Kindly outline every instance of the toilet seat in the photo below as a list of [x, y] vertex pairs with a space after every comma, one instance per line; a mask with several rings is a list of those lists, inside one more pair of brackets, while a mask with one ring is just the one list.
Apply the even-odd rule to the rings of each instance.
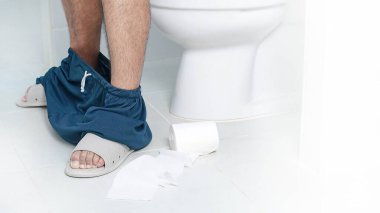
[[154, 7], [168, 8], [179, 9], [190, 9], [213, 10], [224, 10], [245, 9], [253, 9], [257, 8], [268, 7], [284, 4], [288, 1], [286, 0], [151, 0], [151, 6]]

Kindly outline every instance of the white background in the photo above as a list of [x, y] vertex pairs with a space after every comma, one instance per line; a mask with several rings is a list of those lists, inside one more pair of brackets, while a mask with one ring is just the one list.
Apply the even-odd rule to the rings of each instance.
[[360, 1], [340, 0], [307, 0], [306, 33], [306, 66], [303, 112], [303, 139], [301, 145], [301, 161], [306, 164], [315, 179], [304, 180], [304, 185], [310, 185], [302, 188], [315, 197], [316, 212], [379, 212], [380, 168], [379, 142], [380, 100], [379, 102], [380, 82], [379, 58], [380, 38], [379, 22], [380, 18], [378, 2], [369, 0]]

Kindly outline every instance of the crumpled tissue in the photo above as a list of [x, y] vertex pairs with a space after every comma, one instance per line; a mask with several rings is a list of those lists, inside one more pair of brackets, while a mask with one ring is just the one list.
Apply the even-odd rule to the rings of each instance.
[[120, 170], [114, 179], [111, 187], [106, 196], [109, 199], [122, 199], [140, 201], [148, 201], [153, 199], [155, 192], [159, 187], [176, 186], [178, 177], [183, 173], [185, 167], [190, 167], [199, 155], [195, 154], [184, 153], [168, 150], [160, 150], [159, 155], [154, 157], [150, 155], [143, 155], [130, 162]]

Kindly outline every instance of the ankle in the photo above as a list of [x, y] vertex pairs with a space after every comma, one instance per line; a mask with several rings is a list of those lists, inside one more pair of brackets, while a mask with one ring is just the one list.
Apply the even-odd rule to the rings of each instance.
[[75, 53], [79, 55], [86, 63], [96, 70], [100, 69], [99, 68], [99, 66], [98, 59], [100, 50], [97, 48], [79, 47], [76, 45], [71, 45], [71, 49], [73, 49]]

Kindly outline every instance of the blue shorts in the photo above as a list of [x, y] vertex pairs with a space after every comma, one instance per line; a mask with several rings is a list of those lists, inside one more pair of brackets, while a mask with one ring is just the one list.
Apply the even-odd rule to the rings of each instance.
[[141, 149], [148, 145], [152, 138], [152, 133], [146, 121], [146, 109], [144, 101], [141, 95], [141, 86], [133, 90], [126, 90], [114, 87], [110, 83], [111, 72], [110, 71], [110, 62], [103, 54], [99, 53], [99, 64], [100, 68], [97, 72], [86, 63], [71, 49], [68, 49], [69, 56], [61, 62], [61, 66], [52, 68], [43, 76], [36, 79], [36, 83], [44, 86], [47, 103], [48, 118], [52, 126], [63, 139], [73, 144], [77, 144], [85, 134], [91, 132], [103, 138], [123, 144], [127, 145], [130, 149], [137, 150]]

